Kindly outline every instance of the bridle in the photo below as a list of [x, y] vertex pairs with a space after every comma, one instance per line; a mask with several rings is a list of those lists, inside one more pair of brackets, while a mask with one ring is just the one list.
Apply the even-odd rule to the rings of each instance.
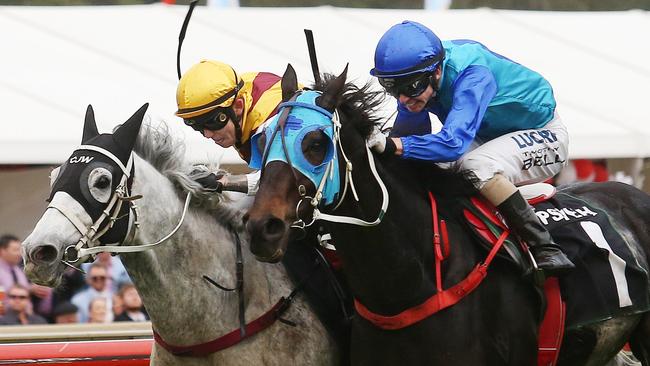
[[[67, 207], [58, 203], [56, 199], [52, 200], [47, 208], [59, 211], [82, 235], [76, 244], [67, 246], [64, 251], [61, 261], [66, 266], [79, 270], [74, 264], [86, 256], [92, 256], [101, 252], [121, 253], [132, 252], [139, 252], [151, 249], [169, 239], [180, 228], [188, 209], [191, 198], [191, 193], [187, 194], [181, 218], [175, 228], [161, 239], [153, 243], [134, 246], [122, 245], [133, 241], [140, 224], [138, 220], [138, 207], [135, 202], [143, 195], [130, 195], [129, 180], [134, 170], [133, 152], [130, 156], [126, 165], [110, 151], [94, 145], [82, 145], [76, 150], [89, 150], [99, 153], [112, 160], [121, 170], [123, 174], [120, 181], [98, 219], [92, 225], [88, 227], [73, 213], [69, 211]], [[111, 230], [117, 221], [125, 217], [119, 215], [125, 201], [129, 204], [127, 233], [120, 242], [107, 245], [99, 245], [99, 239]]]
[[[90, 150], [101, 154], [112, 160], [121, 170], [123, 174], [120, 181], [99, 218], [89, 227], [63, 205], [59, 204], [57, 200], [53, 199], [47, 209], [54, 209], [58, 211], [72, 223], [82, 236], [76, 244], [66, 247], [61, 262], [77, 271], [82, 271], [74, 265], [80, 258], [102, 252], [120, 253], [133, 252], [140, 252], [151, 249], [169, 239], [180, 227], [183, 222], [188, 209], [192, 194], [188, 192], [180, 219], [175, 228], [161, 239], [154, 243], [132, 246], [126, 246], [120, 245], [132, 241], [139, 226], [138, 217], [138, 208], [135, 201], [143, 197], [142, 195], [130, 195], [129, 179], [134, 171], [134, 153], [130, 155], [126, 166], [110, 151], [94, 145], [82, 145], [76, 150]], [[184, 356], [204, 356], [225, 349], [246, 339], [267, 328], [277, 320], [290, 325], [296, 325], [291, 322], [280, 317], [289, 308], [294, 298], [303, 286], [302, 282], [287, 297], [281, 297], [272, 308], [251, 322], [247, 323], [245, 317], [244, 286], [244, 266], [240, 239], [235, 230], [231, 228], [236, 240], [236, 273], [237, 283], [235, 288], [229, 288], [222, 286], [204, 274], [202, 278], [211, 284], [225, 291], [236, 291], [239, 299], [239, 328], [211, 341], [191, 346], [178, 346], [167, 343], [154, 329], [154, 340], [172, 354]], [[121, 242], [110, 245], [98, 245], [99, 239], [113, 228], [116, 221], [123, 218], [119, 213], [124, 202], [129, 203], [129, 222], [126, 234]]]
[[[280, 111], [275, 128], [265, 148], [261, 166], [262, 172], [267, 162], [272, 145], [275, 141], [276, 135], [280, 132], [282, 148], [286, 162], [291, 168], [297, 190], [300, 197], [295, 209], [297, 219], [291, 224], [291, 228], [303, 230], [318, 220], [362, 226], [376, 226], [381, 222], [387, 210], [389, 201], [389, 195], [384, 183], [377, 172], [373, 156], [369, 148], [365, 146], [369, 162], [370, 169], [382, 192], [382, 205], [375, 221], [366, 221], [355, 217], [343, 216], [322, 213], [319, 208], [323, 198], [323, 193], [328, 180], [334, 179], [337, 155], [339, 150], [345, 164], [343, 191], [332, 211], [336, 210], [344, 200], [349, 186], [355, 200], [359, 201], [358, 195], [355, 188], [352, 176], [353, 165], [345, 153], [340, 136], [341, 125], [337, 109], [332, 113], [314, 104], [295, 101], [303, 91], [297, 91], [289, 100], [279, 105]], [[298, 184], [299, 180], [297, 169], [291, 159], [285, 138], [286, 122], [293, 108], [306, 108], [317, 112], [327, 117], [331, 122], [331, 128], [333, 129], [332, 140], [334, 151], [329, 162], [323, 162], [328, 164], [319, 182], [312, 181], [316, 187], [316, 191], [313, 196], [308, 196], [306, 185]], [[300, 217], [300, 211], [303, 201], [307, 201], [312, 209], [311, 219], [307, 222]]]

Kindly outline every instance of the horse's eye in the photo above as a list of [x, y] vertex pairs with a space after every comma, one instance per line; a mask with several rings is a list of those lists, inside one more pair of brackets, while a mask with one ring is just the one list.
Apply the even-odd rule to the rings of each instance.
[[110, 171], [102, 167], [92, 169], [88, 177], [87, 186], [92, 196], [96, 201], [104, 203], [108, 202], [110, 198], [112, 193], [110, 188], [112, 180], [112, 176]]
[[96, 188], [101, 189], [105, 189], [109, 187], [111, 182], [111, 180], [106, 176], [100, 176], [96, 181], [94, 185]]
[[321, 141], [315, 141], [311, 143], [310, 148], [312, 150], [315, 152], [323, 152], [321, 151], [325, 148], [325, 144]]
[[302, 151], [307, 161], [311, 164], [315, 166], [322, 164], [325, 158], [327, 152], [328, 144], [328, 136], [324, 132], [320, 130], [315, 130], [317, 131], [312, 131], [306, 134], [301, 144]]

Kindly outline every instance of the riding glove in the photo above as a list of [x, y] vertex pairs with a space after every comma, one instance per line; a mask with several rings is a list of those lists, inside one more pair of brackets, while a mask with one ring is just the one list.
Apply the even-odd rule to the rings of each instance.
[[216, 174], [204, 169], [198, 168], [190, 172], [188, 176], [193, 180], [201, 185], [206, 191], [220, 193], [223, 191], [223, 183], [220, 181]]
[[368, 138], [366, 142], [367, 146], [375, 152], [381, 154], [393, 155], [396, 150], [396, 146], [392, 139], [387, 137], [376, 125]]

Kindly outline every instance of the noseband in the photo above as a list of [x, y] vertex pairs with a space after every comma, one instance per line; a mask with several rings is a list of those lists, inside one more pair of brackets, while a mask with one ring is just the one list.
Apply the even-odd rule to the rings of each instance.
[[[138, 252], [150, 249], [166, 241], [180, 228], [190, 203], [191, 193], [188, 192], [181, 217], [176, 227], [166, 236], [154, 243], [132, 246], [122, 246], [123, 243], [130, 243], [134, 238], [139, 225], [138, 216], [138, 206], [134, 203], [143, 195], [130, 195], [128, 181], [133, 170], [133, 152], [130, 156], [126, 166], [110, 151], [94, 145], [82, 145], [76, 150], [88, 150], [97, 152], [112, 160], [121, 170], [123, 174], [121, 180], [100, 216], [89, 228], [64, 205], [59, 204], [54, 198], [47, 208], [59, 211], [82, 235], [78, 242], [74, 245], [70, 245], [65, 248], [61, 262], [67, 266], [79, 270], [74, 264], [81, 258], [89, 255], [93, 256], [101, 252], [121, 253], [130, 252]], [[99, 245], [99, 239], [113, 227], [116, 221], [123, 218], [119, 213], [124, 202], [129, 203], [128, 223], [127, 232], [121, 242], [105, 245]]]

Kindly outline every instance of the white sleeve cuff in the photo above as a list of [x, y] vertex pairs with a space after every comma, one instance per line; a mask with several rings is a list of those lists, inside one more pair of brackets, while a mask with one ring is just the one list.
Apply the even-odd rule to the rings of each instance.
[[247, 195], [250, 196], [254, 196], [257, 192], [258, 188], [258, 184], [260, 177], [260, 171], [255, 171], [255, 172], [247, 174], [246, 175], [247, 182], [248, 188]]

